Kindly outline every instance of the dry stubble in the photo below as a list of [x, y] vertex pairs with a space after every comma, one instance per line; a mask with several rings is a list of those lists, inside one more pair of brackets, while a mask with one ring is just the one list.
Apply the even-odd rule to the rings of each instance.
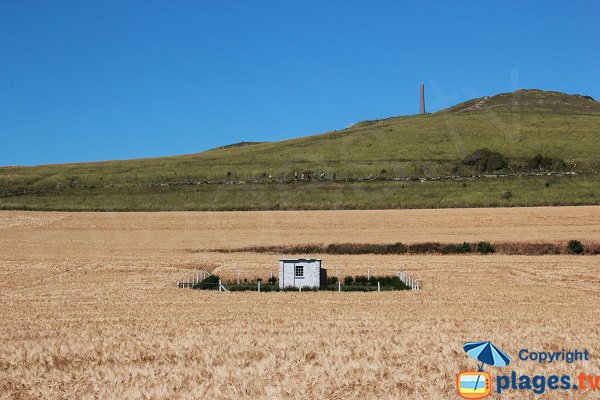
[[[496, 240], [522, 238], [542, 240], [596, 239], [600, 228], [600, 207], [565, 208], [277, 213], [164, 213], [153, 214], [51, 213], [0, 213], [0, 398], [416, 398], [431, 399], [454, 398], [454, 379], [457, 371], [474, 368], [476, 364], [462, 353], [461, 343], [468, 340], [491, 340], [515, 358], [517, 349], [556, 350], [587, 347], [594, 358], [592, 362], [546, 366], [516, 361], [513, 369], [519, 373], [600, 373], [600, 330], [597, 318], [600, 301], [600, 269], [597, 257], [555, 256], [324, 256], [326, 266], [341, 273], [392, 272], [403, 269], [425, 282], [422, 293], [203, 293], [173, 288], [175, 280], [200, 265], [232, 279], [238, 267], [247, 278], [263, 277], [276, 268], [277, 256], [261, 254], [220, 254], [188, 251], [215, 247], [341, 241], [421, 241]], [[529, 398], [521, 393], [510, 393], [504, 398]], [[591, 393], [577, 398], [596, 398]]]

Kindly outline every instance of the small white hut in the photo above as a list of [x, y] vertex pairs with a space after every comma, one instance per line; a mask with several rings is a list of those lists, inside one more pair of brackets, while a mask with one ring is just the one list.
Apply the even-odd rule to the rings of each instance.
[[327, 279], [327, 274], [326, 269], [321, 268], [321, 259], [281, 259], [279, 262], [279, 287], [282, 288], [288, 287], [317, 288], [326, 285]]

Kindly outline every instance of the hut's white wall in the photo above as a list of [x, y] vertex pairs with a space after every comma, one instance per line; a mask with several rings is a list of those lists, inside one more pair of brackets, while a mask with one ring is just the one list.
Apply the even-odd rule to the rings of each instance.
[[[279, 288], [290, 287], [314, 287], [318, 288], [320, 285], [320, 261], [293, 261], [280, 261], [279, 270]], [[295, 266], [304, 266], [304, 276], [301, 278], [295, 276]]]

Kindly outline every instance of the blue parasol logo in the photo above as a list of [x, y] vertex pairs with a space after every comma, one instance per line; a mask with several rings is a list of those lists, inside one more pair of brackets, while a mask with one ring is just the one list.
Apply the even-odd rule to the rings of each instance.
[[460, 372], [457, 378], [457, 386], [460, 396], [467, 399], [481, 399], [490, 395], [491, 391], [491, 377], [487, 372], [483, 372], [483, 368], [484, 364], [500, 367], [506, 366], [511, 362], [510, 358], [490, 342], [466, 342], [463, 347], [467, 355], [476, 359], [481, 363], [478, 367], [478, 372]]
[[489, 341], [484, 342], [466, 342], [463, 347], [465, 352], [470, 356], [481, 362], [478, 368], [479, 371], [483, 371], [483, 365], [486, 364], [499, 367], [507, 366], [511, 361], [509, 357]]

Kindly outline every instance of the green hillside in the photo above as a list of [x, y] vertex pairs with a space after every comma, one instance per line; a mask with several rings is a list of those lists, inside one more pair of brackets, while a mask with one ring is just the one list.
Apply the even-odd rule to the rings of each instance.
[[[259, 209], [434, 207], [563, 204], [600, 204], [600, 185], [596, 173], [600, 168], [600, 104], [589, 97], [537, 90], [520, 90], [515, 92], [471, 100], [433, 114], [397, 117], [374, 121], [363, 121], [342, 130], [273, 143], [240, 143], [196, 154], [148, 159], [25, 167], [0, 167], [0, 209], [112, 210]], [[467, 163], [469, 156], [482, 148], [502, 160], [498, 165], [478, 161]]]

